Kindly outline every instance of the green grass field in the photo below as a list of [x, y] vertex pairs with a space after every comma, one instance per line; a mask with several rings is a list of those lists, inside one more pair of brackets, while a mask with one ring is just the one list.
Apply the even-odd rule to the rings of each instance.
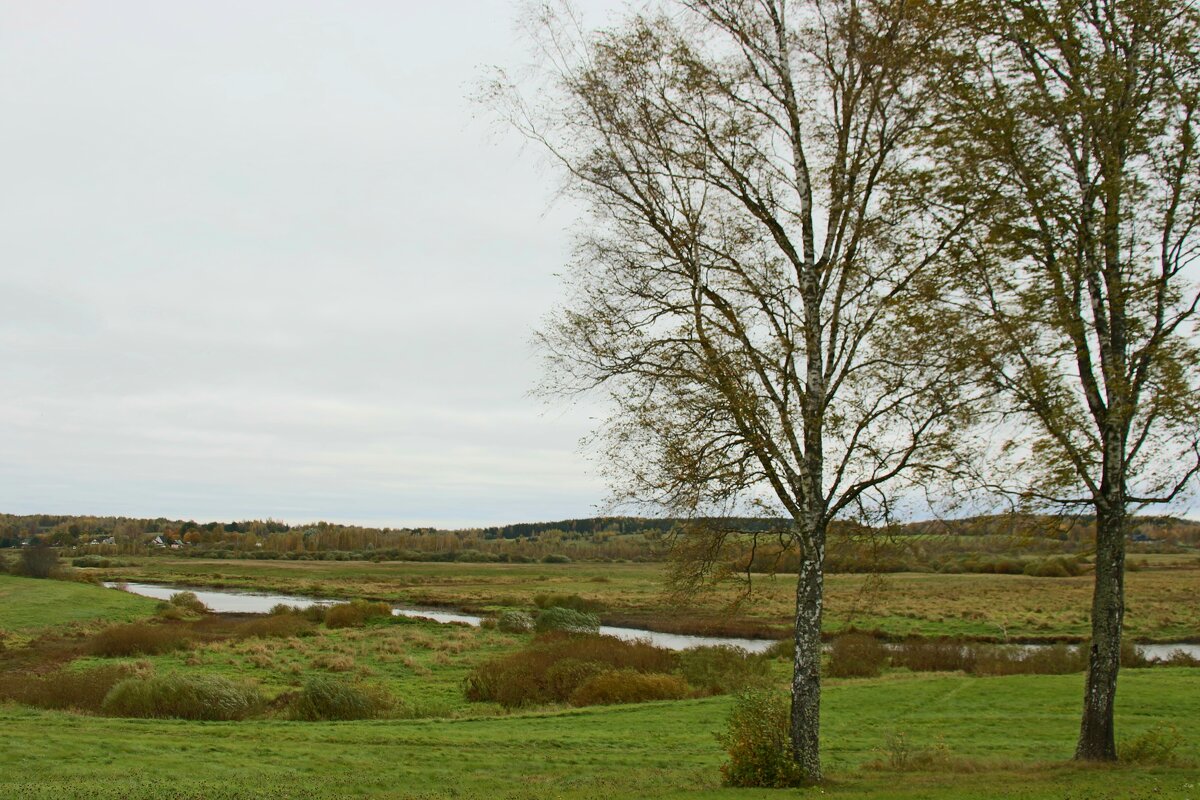
[[[987, 677], [890, 671], [878, 678], [825, 680], [822, 735], [828, 782], [799, 791], [723, 789], [718, 769], [725, 757], [714, 734], [722, 729], [733, 699], [722, 697], [579, 709], [549, 706], [514, 712], [464, 699], [462, 680], [481, 660], [522, 647], [529, 635], [400, 620], [360, 628], [318, 629], [305, 637], [200, 641], [184, 651], [126, 659], [75, 658], [74, 668], [115, 661], [135, 661], [159, 674], [196, 672], [259, 682], [268, 698], [286, 694], [312, 675], [334, 673], [385, 687], [400, 700], [402, 718], [338, 723], [289, 721], [277, 712], [239, 723], [110, 718], [0, 704], [0, 797], [54, 800], [323, 800], [335, 798], [668, 798], [672, 797], [1019, 798], [1135, 800], [1141, 798], [1200, 798], [1200, 668], [1124, 669], [1118, 695], [1118, 740], [1122, 748], [1151, 731], [1169, 744], [1166, 761], [1082, 767], [1071, 763], [1081, 704], [1082, 674]], [[84, 584], [0, 577], [2, 623], [71, 646], [81, 631], [153, 613], [155, 602]], [[0, 649], [0, 668], [28, 669], [37, 662], [16, 657], [39, 646], [29, 634], [10, 639], [7, 653]], [[769, 675], [783, 693], [790, 664], [772, 660]], [[570, 579], [582, 587], [592, 582], [578, 572]], [[893, 767], [907, 753], [909, 768]]]
[[[465, 564], [451, 563], [215, 560], [155, 557], [131, 559], [131, 566], [98, 571], [106, 579], [269, 590], [295, 594], [370, 598], [417, 605], [434, 604], [479, 611], [510, 607], [530, 608], [537, 593], [576, 594], [605, 603], [605, 622], [679, 632], [781, 637], [788, 634], [794, 599], [794, 575], [757, 576], [754, 597], [731, 610], [738, 594], [730, 587], [678, 604], [663, 593], [665, 569], [661, 564]], [[996, 639], [1079, 639], [1087, 637], [1093, 577], [1037, 578], [1020, 575], [902, 573], [877, 576], [830, 574], [826, 581], [826, 629], [831, 632], [853, 627], [896, 635], [946, 635]], [[1126, 635], [1143, 641], [1177, 641], [1200, 638], [1200, 605], [1194, 601], [1196, 585], [1200, 585], [1200, 560], [1167, 558], [1127, 576]]]
[[0, 573], [0, 631], [25, 632], [48, 627], [100, 621], [121, 622], [143, 617], [153, 610], [156, 601], [122, 592], [106, 591], [89, 584], [60, 581], [48, 581], [12, 576]]
[[[102, 719], [0, 706], [6, 745], [0, 752], [0, 796], [42, 798], [187, 798], [482, 797], [493, 798], [777, 797], [794, 792], [720, 789], [718, 768], [723, 756], [713, 737], [729, 708], [729, 698], [709, 699], [483, 718], [335, 723], [263, 722], [211, 723]], [[826, 693], [823, 733], [829, 783], [794, 794], [869, 798], [1135, 798], [1200, 796], [1200, 669], [1128, 670], [1122, 678], [1119, 724], [1122, 738], [1132, 737], [1154, 726], [1175, 725], [1182, 737], [1177, 766], [1076, 767], [1069, 763], [1077, 723], [1080, 676], [1028, 676], [1009, 678], [901, 676], [830, 683]], [[937, 748], [940, 760], [928, 770], [895, 772], [866, 766], [888, 754], [888, 737], [900, 733], [916, 748]]]

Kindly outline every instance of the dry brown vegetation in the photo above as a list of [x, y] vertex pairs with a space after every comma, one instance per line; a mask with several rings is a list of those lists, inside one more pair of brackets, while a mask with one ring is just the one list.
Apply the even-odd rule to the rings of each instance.
[[89, 652], [94, 655], [105, 657], [123, 657], [141, 655], [154, 655], [187, 648], [192, 637], [188, 629], [181, 625], [174, 625], [166, 623], [135, 622], [106, 628], [92, 637], [89, 646]]
[[147, 672], [150, 667], [145, 664], [117, 664], [99, 666], [78, 670], [63, 668], [41, 674], [16, 672], [0, 672], [0, 702], [13, 702], [46, 709], [65, 710], [95, 714], [100, 713], [104, 698], [115, 685], [122, 681]]
[[623, 669], [602, 672], [586, 680], [573, 691], [568, 698], [571, 705], [576, 706], [606, 705], [686, 698], [693, 695], [694, 691], [685, 679], [677, 675], [658, 673], [645, 673], [630, 669]]
[[[766, 660], [729, 648], [699, 648], [681, 653], [660, 648], [643, 641], [630, 642], [599, 635], [568, 635], [557, 633], [539, 636], [522, 650], [483, 662], [466, 678], [465, 690], [468, 700], [496, 702], [508, 708], [551, 703], [583, 705], [663, 699], [668, 696], [695, 696], [724, 693], [766, 675]], [[656, 676], [651, 679], [633, 676]]]

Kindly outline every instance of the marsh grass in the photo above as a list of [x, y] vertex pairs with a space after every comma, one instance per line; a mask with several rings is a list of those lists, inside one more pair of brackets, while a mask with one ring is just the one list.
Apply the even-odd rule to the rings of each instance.
[[678, 675], [659, 673], [645, 673], [630, 669], [604, 671], [581, 683], [569, 696], [568, 700], [571, 705], [578, 707], [584, 706], [638, 703], [661, 700], [676, 700], [693, 696], [695, 692], [684, 678]]
[[124, 657], [140, 655], [154, 655], [184, 649], [190, 645], [192, 637], [189, 630], [183, 626], [166, 623], [132, 622], [103, 629], [92, 637], [88, 647], [91, 654], [104, 657]]
[[857, 633], [848, 633], [836, 637], [831, 646], [827, 663], [827, 673], [832, 677], [877, 677], [888, 662], [888, 653], [883, 643], [873, 636]]
[[247, 621], [241, 624], [235, 632], [235, 636], [251, 638], [287, 638], [312, 636], [316, 630], [313, 623], [301, 616], [297, 615], [285, 614], [287, 615], [269, 615]]
[[325, 676], [312, 676], [305, 681], [302, 688], [291, 700], [288, 712], [292, 719], [311, 721], [368, 719], [386, 716], [395, 708], [396, 702], [383, 687], [356, 684], [343, 679]]
[[372, 620], [392, 618], [392, 609], [387, 603], [356, 600], [352, 602], [330, 606], [325, 609], [323, 619], [326, 627], [331, 628], [360, 627]]
[[64, 668], [41, 674], [18, 673], [12, 672], [0, 673], [0, 702], [13, 702], [44, 709], [67, 710], [91, 714], [99, 713], [105, 697], [117, 683], [148, 671], [149, 664], [111, 664], [76, 670]]
[[170, 718], [217, 721], [242, 720], [259, 713], [265, 708], [265, 699], [256, 685], [235, 682], [218, 675], [184, 674], [171, 675], [129, 678], [118, 683], [107, 693], [101, 705], [102, 713], [111, 716], [147, 718]]

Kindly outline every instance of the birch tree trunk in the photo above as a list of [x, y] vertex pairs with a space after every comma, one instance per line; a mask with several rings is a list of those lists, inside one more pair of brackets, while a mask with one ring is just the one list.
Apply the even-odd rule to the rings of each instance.
[[810, 781], [817, 782], [823, 777], [819, 750], [820, 730], [821, 657], [822, 653], [821, 629], [823, 612], [823, 546], [814, 553], [805, 553], [797, 579], [795, 618], [795, 641], [792, 689], [791, 726], [791, 739], [794, 759]]

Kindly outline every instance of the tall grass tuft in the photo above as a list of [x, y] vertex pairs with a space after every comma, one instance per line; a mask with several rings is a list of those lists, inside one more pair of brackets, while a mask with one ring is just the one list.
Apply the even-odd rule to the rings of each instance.
[[89, 643], [88, 650], [94, 655], [106, 657], [124, 657], [138, 655], [155, 655], [186, 648], [189, 644], [189, 635], [185, 628], [176, 625], [135, 622], [109, 627], [95, 634]]
[[383, 688], [360, 686], [347, 681], [325, 676], [314, 676], [307, 679], [292, 703], [289, 711], [291, 718], [308, 721], [369, 719], [383, 716], [396, 704]]
[[256, 686], [237, 683], [216, 675], [171, 675], [127, 679], [116, 684], [108, 693], [102, 703], [102, 713], [111, 716], [146, 718], [176, 718], [194, 720], [240, 720], [261, 712], [265, 705], [263, 696]]

